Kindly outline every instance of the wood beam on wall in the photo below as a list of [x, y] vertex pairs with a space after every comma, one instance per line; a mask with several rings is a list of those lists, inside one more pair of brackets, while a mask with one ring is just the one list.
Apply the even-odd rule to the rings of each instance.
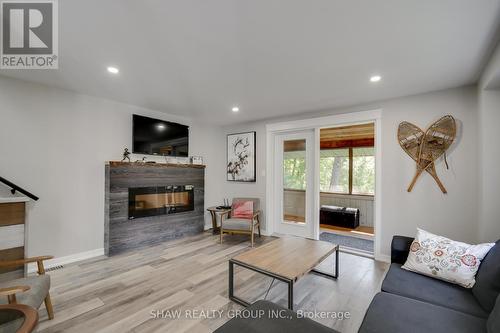
[[329, 140], [333, 139], [336, 140], [347, 139], [351, 139], [374, 138], [374, 123], [367, 123], [369, 124], [364, 124], [338, 127], [326, 128], [320, 130], [320, 138], [325, 140]]
[[373, 147], [374, 145], [374, 141], [373, 137], [368, 139], [361, 139], [347, 140], [325, 141], [320, 141], [320, 149], [327, 149], [344, 148], [348, 148], [353, 147], [351, 148], [362, 147]]
[[[347, 148], [354, 147], [352, 148], [361, 147], [374, 147], [374, 139], [372, 138], [370, 139], [344, 140], [330, 141], [320, 141], [320, 148], [321, 150], [341, 148]], [[284, 152], [301, 151], [305, 151], [305, 142], [302, 140], [293, 140], [291, 141], [285, 141], [284, 146]]]
[[[365, 124], [346, 126], [336, 127], [321, 129], [320, 132], [320, 149], [352, 148], [361, 147], [374, 147], [374, 135], [375, 131], [374, 127], [374, 123]], [[301, 151], [305, 151], [305, 140], [301, 139], [299, 140], [289, 140], [284, 142], [284, 152]]]

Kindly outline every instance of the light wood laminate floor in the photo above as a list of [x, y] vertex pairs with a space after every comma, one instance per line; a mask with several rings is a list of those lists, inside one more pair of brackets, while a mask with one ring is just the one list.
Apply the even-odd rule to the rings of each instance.
[[[218, 237], [207, 231], [201, 235], [190, 237], [111, 257], [100, 257], [75, 264], [50, 272], [52, 283], [51, 291], [55, 312], [55, 319], [49, 322], [44, 307], [40, 309], [40, 322], [37, 332], [211, 332], [228, 320], [228, 316], [242, 307], [228, 300], [228, 258], [249, 249], [248, 236], [224, 236], [224, 244], [218, 244]], [[299, 280], [294, 289], [295, 310], [318, 311], [348, 311], [351, 319], [337, 320], [331, 318], [315, 320], [343, 332], [357, 332], [366, 310], [372, 298], [380, 289], [380, 284], [389, 265], [367, 258], [341, 253], [340, 258], [340, 276], [337, 281], [311, 273]], [[263, 298], [271, 282], [269, 278], [239, 267], [235, 271], [235, 294], [251, 301]], [[287, 307], [287, 290], [284, 284], [275, 281], [267, 299]], [[180, 310], [181, 319], [152, 319], [151, 312], [158, 310]], [[189, 313], [194, 314], [193, 310], [222, 310], [222, 317], [213, 312], [215, 318], [187, 318]], [[332, 269], [333, 255], [318, 267], [322, 269]], [[271, 241], [271, 237], [257, 238], [256, 246]]]

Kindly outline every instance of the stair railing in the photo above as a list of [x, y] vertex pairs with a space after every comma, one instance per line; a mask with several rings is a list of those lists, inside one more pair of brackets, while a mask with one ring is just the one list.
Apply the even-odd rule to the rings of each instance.
[[2, 177], [0, 177], [0, 182], [5, 184], [6, 185], [11, 188], [10, 192], [14, 195], [16, 192], [17, 191], [21, 193], [35, 201], [40, 200], [38, 199], [40, 198], [33, 194], [17, 185], [9, 181]]

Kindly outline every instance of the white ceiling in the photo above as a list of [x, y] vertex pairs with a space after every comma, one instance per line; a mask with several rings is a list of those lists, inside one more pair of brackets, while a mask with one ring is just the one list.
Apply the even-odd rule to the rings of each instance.
[[[500, 0], [208, 0], [60, 0], [59, 4], [60, 70], [2, 70], [1, 74], [72, 90], [206, 121], [228, 124], [354, 104], [459, 86], [475, 82], [492, 45], [500, 16]], [[115, 77], [105, 70], [110, 64], [119, 67], [121, 73]], [[377, 72], [384, 78], [379, 84], [369, 83], [369, 77]], [[231, 112], [232, 105], [239, 105], [241, 110], [237, 115]]]

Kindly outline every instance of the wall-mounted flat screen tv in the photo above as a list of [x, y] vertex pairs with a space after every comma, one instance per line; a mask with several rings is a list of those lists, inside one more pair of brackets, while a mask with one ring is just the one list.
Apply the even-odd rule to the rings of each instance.
[[189, 127], [184, 125], [151, 118], [138, 115], [133, 115], [133, 153], [140, 154], [144, 154], [168, 156], [176, 156], [187, 157], [189, 153], [188, 149], [189, 145]]

